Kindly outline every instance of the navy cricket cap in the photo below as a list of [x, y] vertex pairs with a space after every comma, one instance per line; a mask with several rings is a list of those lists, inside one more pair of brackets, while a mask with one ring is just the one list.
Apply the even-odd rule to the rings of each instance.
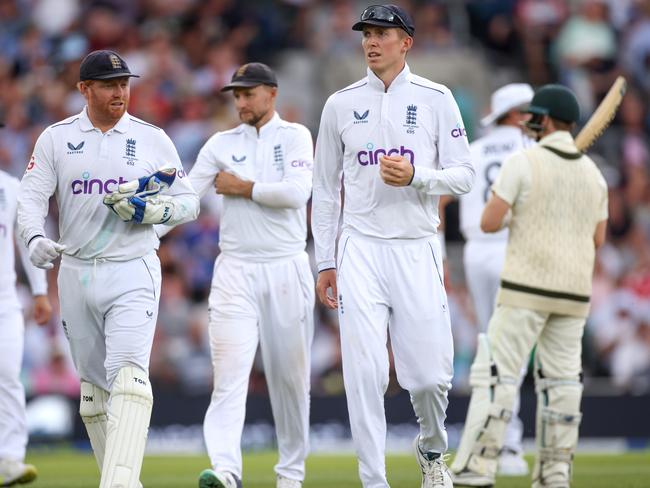
[[396, 5], [390, 4], [384, 5], [373, 5], [366, 8], [361, 15], [359, 21], [352, 26], [352, 30], [359, 31], [363, 30], [364, 25], [372, 25], [384, 27], [394, 27], [403, 29], [409, 36], [413, 37], [415, 32], [415, 26], [413, 21], [409, 14], [402, 8]]
[[88, 54], [82, 61], [80, 67], [80, 81], [91, 80], [101, 80], [122, 77], [139, 77], [139, 75], [135, 75], [131, 73], [126, 63], [120, 55], [113, 51], [107, 50], [97, 50]]
[[224, 92], [236, 88], [251, 88], [259, 85], [278, 86], [276, 75], [270, 67], [265, 64], [257, 62], [253, 62], [245, 64], [238, 68], [231, 78], [231, 82], [222, 88], [221, 91]]

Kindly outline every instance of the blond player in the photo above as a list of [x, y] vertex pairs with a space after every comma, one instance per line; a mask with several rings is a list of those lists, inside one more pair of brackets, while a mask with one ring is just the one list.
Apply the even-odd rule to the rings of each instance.
[[[389, 359], [386, 345], [389, 330], [398, 381], [409, 394], [421, 429], [413, 445], [422, 474], [423, 488], [450, 488], [451, 482], [443, 456], [447, 449], [447, 436], [444, 424], [453, 367], [453, 343], [443, 277], [441, 247], [437, 236], [439, 195], [469, 192], [474, 176], [467, 140], [458, 108], [449, 88], [413, 74], [405, 61], [415, 33], [414, 23], [405, 10], [394, 5], [375, 5], [365, 9], [352, 29], [362, 31], [362, 44], [368, 76], [330, 96], [323, 109], [316, 150], [312, 212], [312, 223], [319, 274], [316, 288], [322, 304], [338, 309], [344, 378], [352, 433], [359, 461], [359, 475], [365, 488], [386, 488], [385, 455], [386, 423], [383, 399], [388, 383]], [[342, 233], [335, 251], [341, 205], [342, 178], [345, 189]]]
[[521, 369], [536, 344], [535, 377], [538, 400], [536, 433], [538, 452], [533, 474], [533, 488], [569, 488], [573, 454], [577, 445], [581, 395], [581, 341], [589, 305], [595, 250], [604, 242], [607, 217], [607, 188], [601, 173], [591, 159], [578, 151], [570, 132], [579, 118], [578, 102], [571, 91], [561, 85], [547, 85], [537, 91], [528, 110], [533, 116], [526, 125], [538, 134], [538, 144], [530, 149], [519, 151], [504, 162], [481, 219], [481, 229], [486, 232], [496, 232], [508, 224], [510, 235], [496, 308], [489, 323], [487, 335], [480, 335], [477, 354], [471, 369], [472, 395], [462, 438], [452, 469], [455, 486], [491, 487], [495, 481], [498, 455], [503, 446], [506, 426], [511, 417]]
[[[88, 103], [82, 112], [49, 127], [40, 135], [22, 181], [18, 209], [18, 223], [21, 235], [28, 247], [32, 264], [42, 268], [52, 268], [54, 259], [62, 255], [58, 278], [62, 321], [76, 368], [82, 380], [80, 410], [101, 474], [100, 488], [138, 488], [153, 399], [148, 376], [149, 361], [158, 311], [161, 279], [160, 264], [156, 252], [159, 243], [152, 225], [156, 223], [176, 224], [193, 219], [198, 215], [199, 200], [183, 171], [176, 149], [164, 131], [128, 114], [129, 77], [134, 76], [122, 58], [115, 52], [102, 50], [89, 53], [81, 63], [78, 89]], [[132, 189], [162, 166], [175, 169], [176, 179], [165, 198], [146, 199], [136, 198]], [[44, 224], [50, 197], [54, 194], [58, 203], [60, 241], [55, 242], [45, 236]], [[116, 203], [109, 209], [104, 200]]]
[[[459, 197], [460, 209], [460, 228], [466, 241], [464, 248], [464, 268], [467, 285], [473, 301], [480, 331], [485, 332], [493, 311], [499, 284], [499, 280], [505, 258], [508, 235], [507, 228], [495, 233], [484, 233], [480, 227], [481, 215], [503, 162], [508, 156], [532, 145], [534, 141], [524, 134], [523, 122], [530, 116], [524, 112], [533, 97], [533, 90], [528, 84], [512, 83], [495, 90], [491, 98], [491, 113], [481, 120], [482, 124], [491, 128], [487, 135], [473, 142], [470, 147], [477, 175], [472, 191]], [[523, 425], [518, 416], [519, 406], [519, 395], [517, 395], [511, 420], [508, 425], [504, 447], [499, 458], [499, 474], [504, 475], [524, 475], [528, 473], [528, 466], [522, 455]]]

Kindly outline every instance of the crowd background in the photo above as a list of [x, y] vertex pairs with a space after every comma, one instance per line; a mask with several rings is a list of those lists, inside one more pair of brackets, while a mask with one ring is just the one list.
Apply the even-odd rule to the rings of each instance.
[[[75, 89], [80, 61], [91, 49], [112, 48], [123, 54], [132, 72], [142, 75], [133, 79], [129, 112], [165, 129], [173, 140], [187, 171], [210, 134], [239, 124], [230, 97], [219, 91], [241, 63], [263, 60], [278, 72], [279, 84], [278, 110], [285, 119], [306, 124], [316, 136], [322, 105], [329, 94], [366, 75], [359, 34], [349, 29], [368, 2], [345, 0], [236, 1], [232, 0], [0, 0], [0, 116], [7, 126], [0, 133], [0, 168], [20, 178], [37, 137], [46, 126], [80, 111], [84, 101]], [[482, 133], [477, 122], [487, 109], [491, 91], [508, 82], [528, 82], [535, 86], [550, 82], [564, 83], [576, 91], [586, 120], [617, 75], [625, 74], [630, 87], [615, 121], [591, 152], [604, 174], [610, 188], [610, 218], [607, 244], [599, 251], [595, 275], [592, 312], [586, 328], [584, 358], [586, 390], [641, 394], [650, 393], [650, 162], [648, 97], [650, 93], [650, 0], [442, 0], [397, 2], [411, 10], [416, 23], [415, 45], [407, 60], [415, 73], [450, 86], [459, 104], [471, 142]], [[199, 220], [176, 229], [164, 239], [159, 250], [164, 272], [161, 305], [151, 364], [151, 378], [155, 388], [194, 394], [210, 393], [212, 376], [207, 335], [207, 300], [219, 233], [219, 201], [216, 195], [204, 202]], [[31, 319], [29, 291], [21, 272], [19, 286], [27, 320], [23, 376], [30, 397], [55, 392], [78, 399], [78, 381], [71, 365], [57, 312], [47, 327], [37, 327]], [[462, 266], [462, 238], [458, 232], [456, 204], [447, 208], [448, 289], [456, 349], [455, 392], [466, 390], [468, 369], [474, 354], [477, 326], [464, 281]], [[336, 316], [317, 306], [313, 359], [313, 393], [320, 395], [337, 395], [343, 392]], [[251, 377], [250, 390], [263, 393], [266, 389], [259, 361]], [[50, 294], [56, 311], [58, 306], [55, 272], [49, 272]], [[54, 219], [48, 223], [50, 237], [57, 237]], [[400, 389], [393, 380], [388, 393]]]

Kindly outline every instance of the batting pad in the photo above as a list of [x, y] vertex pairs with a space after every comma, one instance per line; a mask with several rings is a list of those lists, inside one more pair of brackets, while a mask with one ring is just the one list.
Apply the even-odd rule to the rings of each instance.
[[102, 471], [106, 446], [106, 440], [108, 416], [107, 413], [109, 393], [101, 388], [91, 383], [82, 380], [79, 412], [89, 437], [90, 441], [100, 472]]
[[103, 465], [100, 488], [138, 488], [140, 474], [151, 414], [153, 398], [148, 376], [143, 370], [133, 366], [126, 366], [119, 370], [112, 388], [108, 413], [108, 423], [105, 458]]
[[518, 383], [515, 379], [500, 377], [495, 364], [491, 356], [490, 345], [486, 334], [479, 334], [476, 356], [470, 371], [470, 384], [473, 388], [464, 429], [458, 451], [451, 468], [456, 473], [460, 473], [466, 469], [470, 470], [481, 475], [495, 478], [497, 467], [497, 458], [503, 444], [506, 426], [510, 420]]

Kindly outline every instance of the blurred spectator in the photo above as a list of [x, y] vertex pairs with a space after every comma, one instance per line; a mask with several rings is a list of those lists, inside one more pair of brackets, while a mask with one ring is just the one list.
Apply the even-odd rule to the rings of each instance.
[[34, 395], [59, 394], [66, 396], [76, 401], [79, 397], [80, 391], [80, 381], [78, 376], [70, 365], [63, 351], [55, 345], [51, 345], [48, 362], [33, 371], [30, 378], [30, 393]]

